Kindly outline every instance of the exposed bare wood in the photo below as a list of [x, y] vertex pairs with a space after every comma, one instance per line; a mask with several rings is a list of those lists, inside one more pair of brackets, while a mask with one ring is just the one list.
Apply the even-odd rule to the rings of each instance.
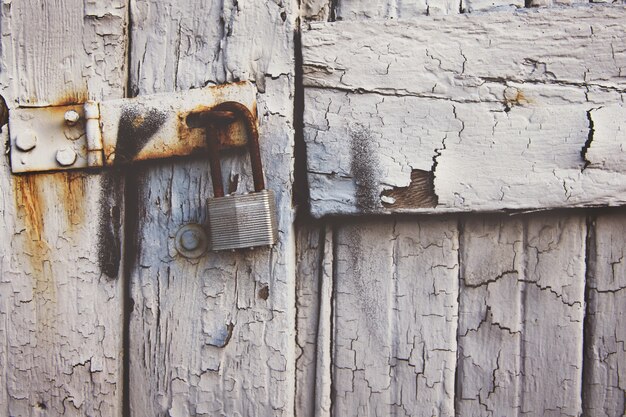
[[[606, 205], [622, 205], [626, 200], [624, 170], [607, 168], [601, 163], [587, 165], [586, 152], [596, 160], [623, 160], [622, 151], [597, 145], [594, 138], [607, 143], [623, 135], [623, 125], [605, 123], [626, 111], [621, 105], [626, 87], [622, 74], [626, 61], [623, 26], [626, 10], [623, 6], [571, 8], [415, 19], [411, 22], [364, 22], [312, 23], [312, 29], [304, 32], [305, 132], [313, 214], [414, 212], [483, 211]], [[433, 172], [436, 208], [425, 208], [417, 203], [396, 208], [386, 203], [384, 192], [409, 186], [413, 170]], [[612, 108], [612, 116], [603, 116], [603, 111], [600, 107]]]
[[[131, 410], [134, 416], [239, 415], [291, 415], [294, 409], [295, 351], [295, 242], [292, 230], [291, 183], [293, 163], [293, 31], [298, 12], [295, 1], [278, 3], [265, 1], [220, 3], [138, 0], [132, 7], [131, 89], [138, 94], [182, 90], [195, 86], [239, 80], [252, 80], [263, 93], [257, 97], [261, 148], [268, 187], [276, 191], [280, 234], [279, 243], [272, 249], [208, 254], [195, 260], [186, 259], [177, 254], [173, 239], [178, 229], [188, 222], [204, 223], [206, 219], [205, 200], [212, 195], [208, 161], [180, 162], [145, 168], [138, 172], [138, 252], [133, 266], [131, 295], [135, 302], [130, 325], [130, 360]], [[246, 158], [238, 154], [225, 156], [222, 164], [227, 190], [241, 192], [251, 189], [251, 172]]]
[[465, 222], [461, 244], [461, 285], [459, 317], [459, 354], [457, 394], [457, 414], [465, 416], [535, 415], [550, 416], [577, 416], [581, 414], [582, 354], [582, 334], [584, 309], [585, 239], [586, 231], [585, 218], [580, 215], [551, 214], [509, 219], [501, 217], [471, 217]]
[[455, 219], [407, 219], [401, 220], [355, 221], [341, 224], [336, 234], [333, 347], [333, 415], [352, 416], [402, 415], [421, 416], [454, 416], [454, 371], [456, 360], [456, 342], [458, 275], [457, 253], [458, 245]]
[[587, 312], [586, 328], [585, 377], [583, 394], [585, 415], [614, 417], [623, 416], [626, 411], [626, 351], [624, 347], [626, 339], [624, 321], [626, 314], [626, 277], [624, 259], [626, 244], [624, 240], [626, 233], [626, 215], [617, 212], [608, 214], [598, 214], [589, 243], [588, 258], [589, 262]]
[[[115, 176], [80, 173], [12, 176], [8, 158], [2, 158], [0, 169], [0, 232], [5, 239], [0, 248], [0, 403], [0, 416], [58, 415], [73, 416], [115, 416], [121, 413], [122, 381], [122, 281], [120, 277], [122, 200], [119, 194], [123, 186]], [[101, 2], [73, 0], [52, 2], [32, 0], [2, 3], [0, 17], [2, 65], [0, 75], [0, 89], [9, 106], [58, 104], [83, 101], [87, 98], [107, 99], [123, 97], [125, 84], [126, 10], [124, 1]], [[7, 126], [2, 127], [2, 144], [8, 141]]]

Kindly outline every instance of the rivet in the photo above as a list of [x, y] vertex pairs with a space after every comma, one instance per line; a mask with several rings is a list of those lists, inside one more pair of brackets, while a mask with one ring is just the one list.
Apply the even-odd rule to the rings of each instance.
[[57, 151], [56, 156], [56, 161], [62, 166], [69, 166], [73, 165], [77, 158], [76, 153], [72, 149], [68, 148], [64, 148]]
[[208, 244], [208, 237], [203, 227], [197, 224], [186, 224], [179, 229], [176, 235], [175, 242], [178, 253], [187, 258], [196, 258], [202, 255], [207, 250]]
[[37, 137], [34, 131], [30, 130], [26, 130], [17, 134], [15, 145], [20, 151], [27, 152], [31, 150], [36, 147], [37, 141]]
[[67, 125], [72, 126], [76, 124], [80, 118], [80, 115], [74, 110], [69, 110], [65, 112], [64, 118]]

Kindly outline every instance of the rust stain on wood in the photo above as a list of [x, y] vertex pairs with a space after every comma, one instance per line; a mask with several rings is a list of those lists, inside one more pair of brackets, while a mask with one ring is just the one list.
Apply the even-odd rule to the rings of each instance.
[[86, 178], [85, 174], [74, 172], [65, 172], [59, 180], [64, 180], [65, 184], [61, 183], [59, 185], [60, 196], [59, 201], [64, 206], [67, 217], [69, 230], [71, 230], [76, 226], [84, 225], [85, 219], [85, 184]]
[[[78, 172], [61, 172], [63, 173], [27, 175], [15, 176], [13, 184], [15, 200], [18, 216], [24, 223], [23, 225], [28, 236], [27, 243], [31, 251], [30, 255], [35, 257], [48, 251], [48, 245], [45, 238], [45, 218], [52, 218], [57, 214], [56, 222], [65, 215], [66, 222], [61, 222], [66, 231], [70, 233], [85, 225], [85, 207], [86, 175]], [[41, 264], [42, 259], [37, 259], [37, 265]], [[51, 201], [46, 201], [46, 193]]]
[[37, 185], [37, 177], [34, 175], [27, 175], [23, 176], [15, 176], [13, 181], [15, 201], [19, 218], [23, 219], [26, 233], [28, 237], [28, 241], [38, 243], [42, 241], [43, 223], [43, 215], [45, 208], [39, 194]]
[[26, 267], [26, 271], [30, 273], [32, 278], [33, 292], [36, 302], [36, 307], [38, 334], [43, 335], [50, 331], [54, 312], [53, 307], [56, 303], [56, 289], [52, 272], [52, 266], [49, 259], [50, 249], [48, 243], [44, 237], [44, 223], [47, 207], [41, 191], [46, 184], [42, 184], [41, 177], [32, 175], [26, 176], [16, 176], [13, 183], [17, 217], [24, 223], [18, 226], [23, 228], [24, 237], [16, 239], [21, 248], [20, 260], [27, 262], [30, 266], [30, 271]]
[[438, 197], [435, 192], [434, 187], [434, 174], [430, 171], [413, 169], [411, 173], [411, 180], [409, 186], [405, 187], [397, 187], [390, 190], [386, 190], [381, 193], [381, 197], [384, 197], [382, 204], [386, 208], [394, 209], [401, 208], [433, 208], [437, 206], [438, 202]]

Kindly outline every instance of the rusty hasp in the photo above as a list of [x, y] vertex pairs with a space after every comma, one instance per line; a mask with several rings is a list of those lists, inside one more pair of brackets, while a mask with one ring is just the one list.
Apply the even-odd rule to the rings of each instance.
[[[122, 99], [63, 106], [18, 108], [9, 111], [10, 148], [12, 172], [19, 173], [102, 167], [125, 164], [140, 161], [201, 153], [217, 153], [220, 149], [246, 147], [249, 122], [241, 118], [241, 114], [256, 115], [256, 87], [248, 81], [224, 85], [208, 87], [181, 92], [150, 95], [127, 99]], [[228, 109], [220, 109], [220, 103], [235, 102], [249, 111], [236, 113]]]

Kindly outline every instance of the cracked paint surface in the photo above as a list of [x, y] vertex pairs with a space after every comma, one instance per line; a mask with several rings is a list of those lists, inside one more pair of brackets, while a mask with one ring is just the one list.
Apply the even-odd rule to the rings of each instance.
[[[119, 235], [120, 187], [108, 187], [104, 178], [83, 172], [18, 176], [11, 176], [7, 158], [3, 158], [0, 173], [0, 232], [4, 238], [0, 248], [0, 416], [64, 415], [69, 416], [113, 416], [121, 414], [122, 380], [122, 282], [119, 277]], [[126, 76], [126, 56], [127, 7], [124, 1], [97, 2], [90, 0], [65, 0], [54, 2], [2, 2], [0, 17], [2, 44], [1, 53], [0, 90], [10, 110], [19, 105], [44, 106], [124, 97]], [[8, 140], [7, 126], [0, 131], [3, 144]]]
[[[288, 416], [294, 408], [295, 342], [295, 271], [292, 198], [293, 154], [294, 29], [297, 10], [296, 2], [190, 2], [139, 0], [132, 3], [131, 16], [130, 86], [133, 93], [142, 94], [180, 90], [207, 85], [243, 80], [253, 81], [260, 93], [257, 97], [260, 144], [267, 186], [276, 192], [280, 238], [276, 246], [248, 251], [210, 253], [196, 260], [185, 259], [176, 252], [173, 238], [182, 224], [206, 222], [205, 201], [213, 195], [207, 159], [163, 163], [137, 170], [139, 250], [132, 266], [130, 295], [134, 302], [130, 323], [130, 411], [136, 416]], [[229, 190], [240, 194], [252, 190], [252, 177], [247, 155], [223, 152], [222, 169]]]
[[[418, 26], [389, 21], [371, 21], [312, 23], [303, 34], [305, 109], [304, 119], [313, 215], [404, 212], [491, 211], [623, 204], [626, 199], [620, 184], [626, 180], [622, 168], [624, 122], [623, 102], [626, 88], [622, 75], [626, 59], [626, 50], [614, 42], [624, 35], [620, 22], [626, 17], [626, 9], [616, 6], [491, 13], [482, 15], [423, 18]], [[344, 149], [351, 125], [367, 130], [372, 143], [366, 147], [377, 154], [377, 168], [371, 170], [369, 194], [379, 196], [378, 202], [370, 201], [364, 211], [356, 196], [364, 194]], [[413, 170], [433, 171], [437, 207], [408, 206], [394, 207], [380, 197], [386, 191], [408, 187]], [[519, 37], [514, 27], [529, 29], [529, 36]], [[564, 59], [563, 51], [572, 52]]]

